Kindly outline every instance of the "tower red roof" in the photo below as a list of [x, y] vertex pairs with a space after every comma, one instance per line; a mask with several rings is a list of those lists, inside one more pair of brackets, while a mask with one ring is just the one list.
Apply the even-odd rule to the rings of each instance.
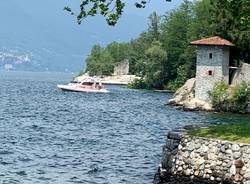
[[192, 40], [191, 45], [212, 45], [217, 46], [215, 45], [220, 46], [234, 46], [234, 44], [229, 41], [218, 36], [214, 36], [214, 37], [207, 38], [199, 40], [193, 41]]

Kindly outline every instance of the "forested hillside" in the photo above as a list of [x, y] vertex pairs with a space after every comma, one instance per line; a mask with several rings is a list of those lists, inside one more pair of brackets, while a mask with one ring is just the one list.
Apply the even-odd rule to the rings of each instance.
[[236, 46], [234, 52], [233, 59], [239, 61], [250, 62], [250, 0], [214, 0], [190, 1], [184, 0], [180, 7], [164, 15], [158, 15], [154, 11], [148, 20], [148, 27], [146, 31], [142, 33], [136, 38], [127, 43], [119, 43], [115, 42], [108, 44], [105, 48], [98, 45], [94, 45], [91, 52], [86, 60], [87, 66], [86, 70], [92, 75], [110, 75], [113, 71], [114, 64], [124, 59], [129, 59], [130, 63], [130, 73], [143, 77], [142, 80], [136, 81], [130, 86], [137, 88], [175, 89], [179, 87], [189, 78], [195, 75], [196, 48], [188, 44], [193, 40], [211, 36], [220, 36], [233, 42]]

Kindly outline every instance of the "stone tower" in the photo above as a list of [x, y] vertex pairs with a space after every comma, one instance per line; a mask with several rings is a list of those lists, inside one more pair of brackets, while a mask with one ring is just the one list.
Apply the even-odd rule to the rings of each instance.
[[196, 73], [196, 77], [195, 98], [202, 100], [209, 101], [209, 91], [211, 91], [216, 83], [223, 80], [229, 83], [229, 63], [230, 47], [235, 45], [230, 42], [217, 36], [209, 38], [203, 39], [191, 42], [191, 45], [197, 45], [197, 54]]

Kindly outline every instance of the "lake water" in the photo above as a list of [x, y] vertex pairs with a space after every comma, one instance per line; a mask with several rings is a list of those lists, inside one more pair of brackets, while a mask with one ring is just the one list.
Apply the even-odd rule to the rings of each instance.
[[17, 183], [32, 184], [36, 183], [55, 184], [85, 183], [90, 184], [151, 184], [161, 158], [162, 146], [165, 141], [165, 137], [168, 130], [190, 124], [201, 123], [205, 124], [227, 122], [249, 122], [249, 116], [220, 115], [213, 114], [179, 111], [163, 104], [173, 95], [147, 91], [130, 90], [124, 87], [108, 86], [110, 93], [106, 94], [96, 94], [63, 92], [55, 87], [59, 83], [66, 83], [71, 80], [72, 75], [60, 73], [4, 72], [0, 72], [0, 169], [0, 183]]

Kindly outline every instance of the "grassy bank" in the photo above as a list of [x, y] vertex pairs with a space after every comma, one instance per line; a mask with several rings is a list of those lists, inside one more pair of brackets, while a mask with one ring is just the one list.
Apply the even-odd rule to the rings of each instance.
[[229, 124], [213, 126], [206, 128], [202, 128], [193, 130], [188, 133], [193, 136], [203, 137], [207, 138], [216, 139], [229, 141], [241, 143], [245, 143], [250, 144], [250, 123], [237, 123], [233, 124]]

